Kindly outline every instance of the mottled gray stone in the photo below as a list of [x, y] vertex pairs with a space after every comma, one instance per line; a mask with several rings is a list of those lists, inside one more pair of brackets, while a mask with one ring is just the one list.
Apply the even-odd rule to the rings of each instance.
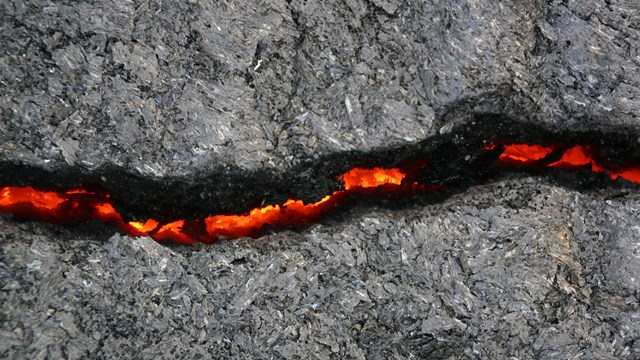
[[3, 3], [2, 53], [0, 149], [3, 158], [50, 166], [74, 164], [91, 169], [104, 164], [114, 164], [145, 175], [170, 175], [199, 173], [220, 163], [248, 169], [289, 166], [307, 158], [338, 151], [374, 148], [415, 142], [435, 133], [448, 122], [465, 118], [472, 111], [492, 111], [563, 127], [595, 128], [604, 119], [613, 125], [638, 125], [639, 101], [638, 21], [639, 5], [629, 1], [539, 1], [525, 2], [467, 1], [410, 3], [399, 1], [280, 1], [212, 3], [138, 2], [121, 1], [56, 4], [36, 0]]
[[[17, 160], [47, 168], [118, 166], [130, 172], [157, 177], [202, 173], [223, 164], [245, 169], [284, 168], [330, 153], [411, 144], [448, 129], [478, 112], [494, 112], [544, 125], [553, 130], [640, 126], [640, 58], [638, 54], [640, 9], [637, 1], [613, 0], [575, 1], [273, 1], [101, 1], [67, 2], [7, 0], [0, 2], [0, 160]], [[130, 238], [96, 226], [91, 236], [52, 225], [18, 222], [0, 216], [0, 355], [4, 358], [310, 358], [636, 358], [640, 357], [638, 213], [640, 202], [637, 192], [616, 188], [591, 192], [566, 189], [548, 178], [506, 178], [454, 196], [440, 204], [399, 209], [357, 208], [299, 232], [284, 231], [253, 240], [223, 241], [211, 246], [168, 247], [145, 238]]]
[[475, 187], [440, 204], [405, 210], [354, 209], [342, 218], [329, 220], [298, 233], [288, 231], [254, 240], [223, 241], [211, 246], [168, 248], [149, 239], [115, 235], [107, 241], [90, 240], [50, 226], [1, 220], [0, 267], [2, 314], [0, 353], [6, 356], [66, 355], [70, 357], [124, 357], [134, 354], [146, 358], [169, 354], [173, 357], [291, 357], [408, 358], [574, 358], [637, 358], [637, 344], [640, 328], [637, 271], [640, 261], [635, 248], [640, 230], [637, 225], [640, 197], [634, 193], [621, 197], [613, 191], [586, 194], [556, 186], [541, 178], [505, 179], [490, 185]]

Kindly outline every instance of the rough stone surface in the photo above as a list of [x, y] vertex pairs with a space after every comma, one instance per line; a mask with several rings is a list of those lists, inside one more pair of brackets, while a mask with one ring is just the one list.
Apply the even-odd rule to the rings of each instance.
[[190, 174], [221, 163], [249, 169], [292, 165], [306, 158], [333, 152], [415, 142], [436, 132], [448, 122], [465, 117], [472, 110], [492, 111], [567, 127], [593, 127], [602, 119], [614, 124], [638, 125], [640, 109], [639, 2], [626, 0], [566, 1], [428, 1], [424, 2], [382, 1], [260, 1], [184, 2], [162, 1], [56, 2], [2, 1], [0, 97], [0, 150], [3, 157], [49, 166], [76, 165], [92, 169], [108, 162], [145, 175]]
[[[542, 124], [551, 129], [640, 128], [640, 3], [632, 0], [494, 1], [483, 0], [423, 1], [356, 0], [340, 1], [85, 1], [0, 1], [0, 160], [17, 160], [48, 168], [118, 166], [133, 173], [158, 177], [201, 173], [223, 164], [249, 170], [288, 167], [329, 153], [390, 147], [420, 141], [480, 112], [493, 112]], [[398, 209], [354, 208], [301, 232], [280, 232], [255, 240], [223, 241], [211, 246], [169, 247], [144, 238], [129, 238], [99, 226], [85, 233], [52, 225], [16, 222], [4, 215], [0, 216], [0, 355], [5, 358], [435, 358], [640, 358], [640, 239], [638, 190], [630, 187], [583, 191], [563, 187], [552, 177], [505, 177], [493, 183], [474, 187], [439, 204]]]
[[507, 180], [473, 188], [438, 205], [402, 210], [359, 209], [299, 233], [285, 232], [255, 240], [227, 241], [197, 248], [167, 248], [147, 238], [131, 238], [115, 235], [106, 241], [89, 240], [42, 224], [0, 221], [0, 303], [0, 355], [10, 358], [122, 358], [134, 354], [143, 358], [231, 357], [236, 358], [510, 358], [632, 358], [640, 356], [640, 250], [638, 246], [640, 201], [638, 194], [619, 195], [612, 191], [587, 194], [555, 186], [544, 179]]

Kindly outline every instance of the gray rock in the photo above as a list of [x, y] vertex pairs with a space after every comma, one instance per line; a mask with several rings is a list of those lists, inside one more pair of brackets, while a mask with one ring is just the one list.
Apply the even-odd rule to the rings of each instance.
[[222, 163], [246, 169], [286, 167], [323, 154], [356, 149], [362, 150], [414, 142], [432, 135], [448, 122], [465, 118], [472, 111], [492, 111], [562, 127], [596, 128], [602, 119], [613, 125], [638, 125], [640, 64], [636, 61], [638, 5], [630, 1], [556, 2], [526, 2], [462, 1], [413, 4], [392, 1], [302, 2], [266, 1], [257, 6], [253, 2], [172, 4], [119, 2], [54, 5], [38, 0], [3, 3], [1, 40], [5, 46], [0, 58], [3, 94], [0, 104], [3, 120], [0, 129], [2, 157], [50, 167], [76, 164], [89, 169], [112, 163], [133, 172], [155, 176], [199, 173]]
[[[245, 170], [286, 169], [326, 155], [412, 144], [471, 120], [476, 113], [491, 112], [538, 124], [550, 130], [640, 129], [639, 4], [625, 0], [563, 1], [322, 1], [142, 2], [120, 1], [63, 3], [4, 0], [0, 6], [0, 161], [17, 161], [43, 168], [92, 170], [107, 165], [152, 178], [192, 176], [230, 165]], [[473, 187], [438, 204], [401, 207], [354, 207], [300, 232], [284, 231], [253, 239], [219, 242], [211, 246], [171, 247], [145, 238], [129, 238], [94, 223], [78, 229], [0, 218], [0, 355], [4, 358], [250, 358], [617, 358], [640, 358], [638, 213], [640, 204], [637, 188], [617, 186], [598, 190], [562, 186], [550, 177], [505, 176], [491, 183]]]
[[636, 222], [640, 199], [636, 193], [621, 197], [613, 191], [582, 193], [556, 186], [541, 178], [510, 179], [475, 187], [440, 204], [402, 210], [354, 208], [341, 219], [333, 218], [299, 233], [287, 232], [254, 240], [223, 241], [211, 246], [168, 247], [148, 239], [114, 235], [107, 241], [93, 240], [51, 225], [12, 222], [5, 219], [0, 223], [0, 267], [2, 314], [0, 353], [5, 357], [23, 356], [118, 357], [134, 355], [146, 358], [167, 354], [176, 357], [320, 357], [387, 358], [427, 357], [438, 358], [568, 358], [578, 356], [598, 358], [635, 358], [640, 329], [637, 269], [640, 263], [632, 247], [640, 235]]

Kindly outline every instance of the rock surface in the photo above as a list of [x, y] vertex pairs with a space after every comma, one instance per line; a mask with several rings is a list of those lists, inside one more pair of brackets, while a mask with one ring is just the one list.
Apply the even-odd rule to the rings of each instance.
[[403, 210], [359, 209], [299, 233], [285, 232], [255, 240], [223, 241], [212, 246], [168, 248], [147, 238], [112, 237], [107, 241], [92, 240], [41, 224], [0, 221], [0, 293], [1, 309], [0, 355], [10, 358], [90, 358], [155, 357], [186, 358], [202, 357], [263, 358], [510, 358], [632, 358], [640, 356], [640, 283], [639, 228], [640, 197], [637, 193], [621, 196], [613, 191], [581, 193], [552, 185], [545, 178], [509, 179], [473, 188], [438, 205]]
[[133, 2], [123, 1], [73, 3], [38, 1], [3, 1], [1, 39], [4, 45], [1, 53], [0, 148], [3, 158], [56, 167], [68, 164], [89, 168], [112, 163], [134, 172], [152, 176], [199, 173], [217, 164], [236, 165], [244, 169], [291, 166], [305, 159], [339, 151], [373, 148], [414, 142], [437, 132], [445, 124], [463, 119], [473, 111], [491, 111], [566, 127], [594, 128], [604, 118], [608, 124], [640, 125], [640, 61], [638, 57], [640, 6], [636, 1], [467, 1], [410, 3], [398, 1], [262, 1], [257, 7], [253, 1], [175, 3], [170, 1]]
[[[18, 160], [38, 167], [95, 169], [106, 164], [149, 177], [200, 174], [223, 164], [249, 170], [290, 167], [329, 154], [415, 143], [481, 112], [493, 112], [545, 125], [549, 130], [640, 127], [640, 6], [637, 1], [621, 0], [399, 2], [383, 0], [313, 1], [109, 1], [65, 2], [4, 0], [0, 5], [0, 160]], [[255, 240], [223, 241], [212, 246], [170, 247], [149, 240], [115, 235], [113, 229], [89, 228], [91, 235], [52, 225], [16, 222], [2, 214], [0, 221], [0, 356], [8, 358], [108, 358], [137, 357], [380, 358], [640, 358], [640, 260], [637, 187], [581, 191], [564, 187], [551, 177], [505, 177], [493, 183], [471, 188], [439, 204], [398, 209], [354, 208], [301, 232], [281, 232]]]

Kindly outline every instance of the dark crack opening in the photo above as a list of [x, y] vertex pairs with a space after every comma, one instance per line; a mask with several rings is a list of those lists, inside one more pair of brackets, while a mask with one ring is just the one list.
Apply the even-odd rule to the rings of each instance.
[[[638, 187], [631, 182], [617, 181], [614, 186], [611, 180], [617, 174], [640, 164], [640, 145], [637, 130], [626, 129], [552, 132], [538, 125], [513, 120], [497, 114], [478, 114], [471, 121], [455, 126], [450, 130], [412, 145], [366, 152], [346, 152], [308, 160], [293, 168], [247, 172], [236, 168], [222, 165], [212, 172], [189, 178], [151, 178], [129, 173], [117, 168], [104, 167], [95, 171], [86, 171], [77, 167], [49, 170], [12, 162], [0, 162], [0, 187], [30, 186], [38, 190], [61, 191], [80, 188], [109, 197], [108, 201], [122, 218], [120, 222], [154, 220], [162, 224], [182, 219], [188, 221], [180, 226], [181, 231], [196, 239], [206, 241], [205, 217], [221, 214], [244, 214], [253, 209], [284, 205], [290, 199], [300, 200], [304, 204], [320, 204], [331, 195], [331, 208], [356, 201], [362, 204], [373, 202], [381, 205], [432, 202], [437, 202], [472, 185], [489, 181], [507, 170], [517, 170], [526, 173], [552, 173], [560, 184], [585, 189], [603, 186]], [[361, 189], [354, 194], [348, 193], [342, 175], [354, 168], [370, 169], [377, 168], [387, 169], [396, 168], [409, 174], [399, 188]], [[549, 149], [541, 159], [523, 164], [506, 162], [508, 166], [501, 166], [502, 156], [507, 144], [535, 144]], [[549, 168], [551, 164], [560, 163], [571, 147], [579, 145], [588, 148], [595, 164], [591, 170], [574, 166], [569, 168], [579, 173], [569, 175], [561, 169]], [[316, 215], [282, 223], [285, 227], [307, 226], [314, 219]], [[416, 191], [418, 185], [426, 189], [439, 191]], [[416, 195], [407, 200], [408, 194]], [[237, 233], [243, 236], [252, 233]]]

